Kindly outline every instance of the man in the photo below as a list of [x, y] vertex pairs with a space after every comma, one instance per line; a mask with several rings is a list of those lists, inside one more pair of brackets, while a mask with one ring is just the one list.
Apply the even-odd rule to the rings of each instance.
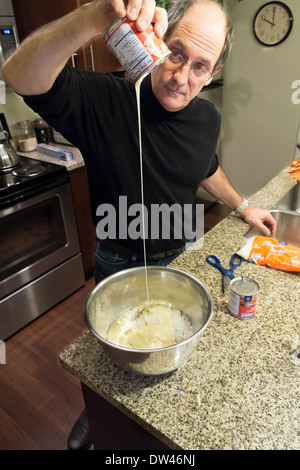
[[[4, 65], [2, 71], [4, 79], [35, 110], [50, 124], [68, 138], [83, 154], [88, 174], [93, 218], [97, 228], [103, 214], [103, 204], [108, 203], [115, 207], [119, 224], [116, 237], [98, 241], [96, 252], [96, 282], [118, 270], [143, 263], [143, 241], [119, 234], [123, 223], [120, 196], [126, 196], [128, 207], [133, 207], [141, 198], [136, 104], [134, 86], [130, 81], [109, 75], [78, 71], [64, 67], [69, 57], [81, 46], [97, 34], [104, 33], [117, 17], [127, 17], [136, 22], [138, 29], [143, 30], [153, 21], [156, 35], [163, 36], [167, 28], [166, 11], [155, 7], [153, 0], [96, 0], [38, 31], [28, 38]], [[196, 97], [201, 89], [208, 84], [223, 65], [229, 49], [230, 24], [227, 16], [215, 0], [175, 0], [169, 12], [169, 28], [164, 39], [171, 51], [170, 57], [142, 82], [141, 95], [145, 206], [150, 210], [153, 205], [166, 203], [169, 207], [174, 203], [185, 204], [194, 203], [199, 183], [210, 193], [233, 209], [238, 208], [243, 219], [250, 225], [258, 225], [266, 236], [275, 233], [276, 223], [269, 212], [249, 206], [233, 188], [220, 167], [215, 152], [220, 126], [219, 115], [211, 104]], [[184, 249], [185, 239], [175, 239], [173, 231], [170, 239], [146, 239], [147, 264], [168, 264]], [[71, 448], [81, 448], [87, 444], [85, 432], [76, 433], [77, 444]], [[88, 436], [88, 429], [84, 415], [79, 419]], [[102, 230], [97, 230], [100, 239]]]

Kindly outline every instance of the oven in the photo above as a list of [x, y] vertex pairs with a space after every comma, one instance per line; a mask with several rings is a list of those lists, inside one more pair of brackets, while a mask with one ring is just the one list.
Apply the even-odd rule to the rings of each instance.
[[20, 166], [0, 175], [0, 339], [4, 340], [67, 297], [85, 284], [85, 279], [68, 173], [65, 167], [20, 157]]

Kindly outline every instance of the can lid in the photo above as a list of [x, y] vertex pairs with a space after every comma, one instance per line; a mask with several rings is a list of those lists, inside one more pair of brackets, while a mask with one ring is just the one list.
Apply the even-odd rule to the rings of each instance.
[[165, 60], [171, 53], [171, 51], [168, 51], [163, 58], [159, 59], [156, 61], [148, 68], [137, 77], [134, 79], [142, 81], [147, 75], [153, 71], [153, 69], [162, 64]]
[[126, 17], [122, 18], [119, 18], [113, 22], [113, 24], [105, 31], [104, 36], [104, 41], [108, 41], [107, 40], [113, 31], [125, 20], [126, 20]]
[[253, 295], [257, 293], [259, 291], [260, 287], [258, 283], [254, 280], [249, 277], [249, 275], [243, 275], [243, 274], [238, 278], [234, 278], [231, 282], [230, 286], [233, 291], [239, 294], [246, 295]]

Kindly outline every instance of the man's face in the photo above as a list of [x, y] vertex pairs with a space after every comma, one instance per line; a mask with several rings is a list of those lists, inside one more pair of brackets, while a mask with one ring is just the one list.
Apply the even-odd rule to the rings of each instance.
[[[191, 65], [199, 64], [205, 66], [211, 73], [220, 55], [224, 45], [226, 30], [226, 20], [223, 13], [218, 6], [212, 3], [201, 3], [195, 5], [189, 9], [182, 19], [177, 25], [167, 43], [168, 47], [173, 51], [178, 53]], [[186, 65], [174, 69], [167, 59], [163, 64], [154, 69], [151, 75], [153, 93], [162, 106], [167, 110], [173, 112], [183, 109], [200, 91], [205, 86], [209, 84], [212, 78], [204, 82], [194, 78], [190, 66]]]

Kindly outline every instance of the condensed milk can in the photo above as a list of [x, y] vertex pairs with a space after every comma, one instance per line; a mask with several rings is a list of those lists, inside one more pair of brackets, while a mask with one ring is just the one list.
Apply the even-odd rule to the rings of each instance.
[[230, 314], [239, 319], [246, 320], [253, 318], [256, 312], [258, 303], [258, 295], [260, 287], [259, 284], [248, 276], [242, 275], [241, 277], [233, 279], [230, 284], [229, 300], [229, 304], [228, 306]]
[[133, 21], [123, 18], [115, 21], [105, 34], [104, 39], [108, 47], [114, 54], [120, 63], [128, 73], [133, 82], [143, 78], [153, 70], [153, 68], [160, 64], [170, 55], [170, 51], [162, 39], [156, 36], [152, 24], [145, 31], [138, 31]]

